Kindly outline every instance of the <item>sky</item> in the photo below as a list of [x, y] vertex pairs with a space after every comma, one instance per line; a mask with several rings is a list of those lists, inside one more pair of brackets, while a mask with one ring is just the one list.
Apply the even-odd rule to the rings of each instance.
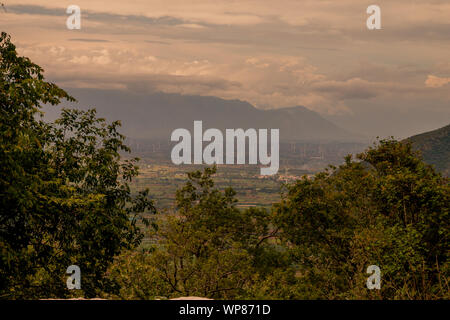
[[[0, 0], [5, 4], [6, 12], [0, 9], [0, 29], [10, 34], [20, 53], [44, 68], [48, 79], [65, 88], [96, 88], [145, 92], [158, 91], [245, 100], [261, 110], [302, 105], [346, 128], [370, 136], [389, 136], [404, 137], [450, 124], [450, 0], [444, 0], [244, 0], [151, 0], [117, 1], [95, 0], [26, 1]], [[381, 7], [381, 30], [370, 30], [366, 27], [367, 7], [373, 3]], [[66, 26], [68, 5], [78, 5], [81, 10], [81, 30], [69, 30]]]

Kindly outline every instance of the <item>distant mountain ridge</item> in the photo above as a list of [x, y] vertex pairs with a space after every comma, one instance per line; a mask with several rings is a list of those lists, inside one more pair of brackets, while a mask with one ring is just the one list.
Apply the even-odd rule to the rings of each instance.
[[434, 165], [437, 170], [448, 176], [450, 175], [450, 125], [428, 132], [416, 135], [406, 139], [412, 143], [414, 149], [421, 151], [425, 162], [429, 164]]
[[84, 109], [93, 107], [97, 109], [99, 115], [110, 120], [122, 120], [123, 131], [128, 137], [140, 139], [161, 139], [168, 140], [173, 130], [179, 128], [193, 129], [193, 120], [202, 120], [204, 131], [208, 128], [217, 128], [223, 130], [230, 128], [280, 129], [280, 139], [286, 141], [360, 141], [365, 139], [358, 135], [348, 132], [322, 117], [317, 113], [301, 106], [269, 110], [259, 110], [247, 102], [238, 100], [225, 100], [220, 98], [208, 96], [197, 96], [163, 93], [133, 93], [115, 90], [83, 89], [68, 89], [68, 92], [77, 98], [79, 103], [75, 106]]

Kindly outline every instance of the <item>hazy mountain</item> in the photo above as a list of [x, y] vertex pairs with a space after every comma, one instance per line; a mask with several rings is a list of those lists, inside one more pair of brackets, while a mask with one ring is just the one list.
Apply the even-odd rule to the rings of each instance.
[[[122, 120], [123, 131], [128, 137], [144, 139], [169, 139], [172, 131], [177, 128], [184, 128], [192, 130], [194, 120], [202, 120], [204, 131], [208, 128], [217, 128], [223, 130], [227, 128], [256, 128], [280, 128], [280, 140], [315, 141], [360, 141], [361, 137], [346, 131], [320, 116], [320, 115], [301, 106], [271, 110], [261, 110], [244, 101], [234, 100], [228, 100], [207, 96], [192, 96], [176, 94], [158, 93], [133, 93], [115, 90], [81, 89], [67, 89], [71, 94], [77, 98], [79, 102], [76, 107], [85, 109], [95, 106], [99, 115], [110, 120]], [[55, 111], [49, 111], [54, 116]]]
[[450, 124], [442, 128], [428, 132], [413, 136], [407, 139], [412, 142], [414, 149], [421, 151], [424, 159], [427, 163], [434, 165], [436, 169], [449, 176], [450, 172]]

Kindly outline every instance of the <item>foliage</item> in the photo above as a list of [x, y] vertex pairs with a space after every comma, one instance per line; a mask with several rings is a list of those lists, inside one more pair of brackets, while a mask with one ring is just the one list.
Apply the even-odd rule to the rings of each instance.
[[171, 289], [168, 283], [158, 276], [158, 270], [155, 268], [152, 255], [148, 250], [138, 249], [127, 251], [116, 257], [115, 261], [110, 267], [107, 273], [108, 278], [115, 282], [118, 288], [117, 292], [104, 294], [101, 297], [112, 299], [164, 299], [169, 295]]
[[[304, 178], [288, 186], [280, 202], [275, 204], [271, 213], [256, 208], [240, 211], [235, 208], [234, 192], [230, 189], [220, 191], [214, 188], [212, 177], [216, 168], [206, 168], [204, 172], [196, 171], [188, 174], [188, 183], [177, 192], [177, 215], [162, 217], [159, 229], [154, 230], [155, 245], [151, 250], [118, 259], [111, 270], [112, 278], [123, 284], [120, 298], [147, 298], [195, 295], [223, 299], [448, 299], [449, 254], [449, 182], [421, 160], [418, 154], [412, 151], [410, 144], [389, 139], [381, 141], [354, 160], [349, 155], [339, 168], [331, 167], [309, 179]], [[371, 264], [381, 267], [381, 290], [370, 290], [366, 287], [367, 269]]]
[[124, 138], [117, 130], [119, 122], [107, 124], [104, 119], [97, 119], [95, 111], [62, 110], [61, 118], [54, 123], [48, 124], [38, 118], [42, 104], [58, 105], [62, 99], [74, 101], [65, 91], [44, 80], [43, 70], [27, 58], [19, 57], [8, 35], [2, 33], [0, 40], [0, 101], [1, 105], [0, 126], [0, 215], [0, 297], [16, 298], [65, 297], [69, 292], [65, 286], [66, 268], [74, 263], [81, 268], [83, 294], [88, 297], [94, 296], [101, 290], [112, 290], [113, 284], [106, 281], [104, 274], [113, 257], [125, 249], [133, 248], [139, 243], [141, 236], [136, 224], [138, 212], [154, 209], [145, 192], [132, 199], [128, 185], [131, 178], [137, 174], [136, 159], [121, 162], [119, 152], [130, 150], [123, 144]]
[[[370, 148], [354, 161], [348, 156], [345, 163], [338, 168], [331, 167], [326, 171], [318, 174], [312, 179], [303, 179], [290, 186], [284, 199], [275, 206], [277, 226], [282, 230], [280, 235], [292, 249], [293, 257], [299, 266], [302, 281], [307, 289], [307, 297], [332, 299], [341, 298], [424, 299], [448, 298], [449, 238], [449, 207], [450, 189], [448, 181], [423, 162], [416, 153], [411, 150], [411, 145], [393, 140], [381, 140], [378, 145]], [[365, 289], [366, 269], [370, 264], [381, 267], [382, 277], [381, 291]]]
[[[147, 255], [145, 268], [151, 268], [158, 280], [150, 276], [147, 287], [152, 296], [161, 296], [170, 297], [194, 295], [215, 298], [225, 298], [248, 297], [247, 290], [254, 290], [253, 286], [259, 282], [259, 278], [270, 274], [282, 267], [289, 269], [288, 262], [282, 260], [283, 252], [278, 252], [273, 244], [269, 243], [269, 239], [274, 237], [277, 232], [270, 227], [270, 215], [266, 210], [253, 208], [241, 211], [235, 207], [235, 192], [229, 187], [222, 192], [214, 187], [212, 176], [217, 170], [213, 168], [205, 168], [204, 172], [196, 171], [188, 173], [188, 182], [177, 193], [177, 214], [165, 217], [154, 234], [157, 244]], [[151, 292], [150, 288], [156, 281], [165, 283], [164, 291]], [[117, 281], [123, 282], [124, 278], [137, 277], [133, 272], [116, 274]], [[140, 255], [135, 259], [143, 259]]]

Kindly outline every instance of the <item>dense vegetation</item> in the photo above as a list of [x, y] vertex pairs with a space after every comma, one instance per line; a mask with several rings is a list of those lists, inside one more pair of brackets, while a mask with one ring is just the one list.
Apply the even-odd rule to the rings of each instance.
[[40, 107], [45, 103], [57, 105], [61, 99], [75, 100], [56, 85], [44, 81], [41, 68], [25, 57], [18, 57], [14, 46], [6, 34], [2, 33], [0, 39], [0, 101], [1, 105], [0, 130], [0, 297], [12, 298], [64, 297], [69, 294], [65, 281], [65, 272], [68, 265], [77, 264], [83, 272], [83, 293], [88, 297], [96, 296], [100, 292], [111, 290], [112, 285], [104, 276], [106, 269], [116, 255], [124, 249], [135, 248], [142, 236], [136, 227], [137, 213], [154, 208], [144, 193], [132, 198], [127, 182], [138, 173], [135, 161], [121, 162], [119, 152], [129, 150], [123, 143], [124, 137], [116, 131], [119, 123], [106, 124], [104, 120], [96, 118], [94, 111], [63, 110], [61, 118], [54, 123], [46, 123], [39, 119]]
[[[253, 208], [239, 212], [234, 208], [233, 191], [229, 189], [222, 192], [213, 188], [212, 169], [190, 173], [186, 186], [177, 193], [178, 213], [163, 220], [154, 232], [155, 245], [148, 249], [133, 252], [119, 258], [110, 270], [110, 277], [121, 283], [120, 298], [150, 298], [158, 296], [171, 297], [189, 295], [196, 295], [218, 298], [311, 299], [430, 299], [449, 298], [449, 216], [450, 188], [448, 181], [421, 160], [408, 144], [390, 140], [383, 140], [353, 161], [349, 155], [339, 168], [332, 167], [311, 179], [305, 178], [287, 186], [280, 202], [274, 204], [270, 212]], [[366, 289], [367, 269], [371, 264], [381, 267], [382, 281], [381, 291]]]
[[424, 161], [432, 165], [434, 165], [437, 170], [448, 176], [450, 175], [450, 125], [445, 126], [445, 127], [408, 138], [407, 140], [412, 143], [414, 149], [421, 151]]
[[[175, 215], [157, 213], [146, 192], [132, 195], [128, 183], [138, 173], [137, 160], [123, 161], [119, 152], [129, 150], [118, 130], [119, 122], [110, 124], [96, 117], [95, 111], [63, 110], [60, 119], [48, 124], [39, 118], [41, 104], [58, 105], [62, 99], [73, 100], [65, 91], [44, 80], [42, 69], [26, 58], [18, 56], [8, 36], [2, 32], [0, 40], [0, 167], [0, 296], [8, 299], [81, 296], [135, 299], [167, 298], [190, 295], [232, 299], [449, 299], [449, 218], [450, 186], [448, 180], [423, 161], [407, 142], [383, 139], [353, 160], [349, 155], [340, 167], [331, 167], [312, 178], [306, 177], [286, 186], [280, 200], [268, 210], [263, 208], [238, 209], [236, 195], [230, 187], [220, 191], [214, 184], [215, 167], [188, 173], [186, 184], [177, 191]], [[65, 270], [71, 263], [81, 267], [82, 290], [67, 290]], [[370, 264], [380, 266], [382, 274], [381, 290], [366, 289], [367, 268]], [[152, 223], [137, 224], [142, 212], [151, 217]], [[144, 231], [151, 240], [151, 244], [140, 246]]]

